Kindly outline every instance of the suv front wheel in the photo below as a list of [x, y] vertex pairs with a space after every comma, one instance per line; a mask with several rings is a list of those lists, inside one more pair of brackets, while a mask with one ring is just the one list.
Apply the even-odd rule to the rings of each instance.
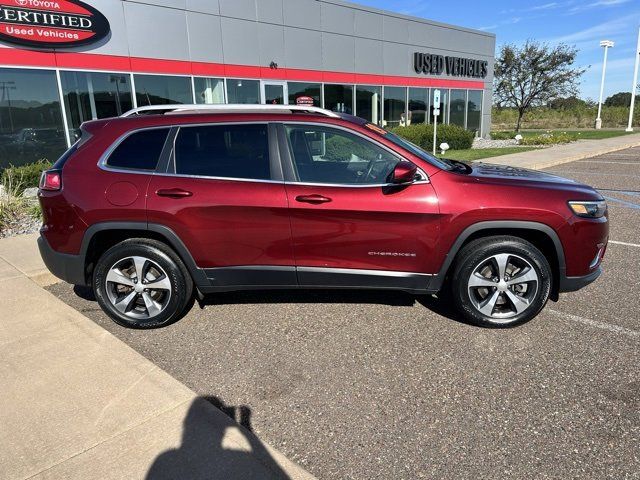
[[544, 255], [531, 243], [521, 238], [508, 236], [497, 236], [475, 240], [463, 248], [458, 257], [454, 270], [451, 283], [453, 298], [456, 308], [471, 322], [481, 326], [492, 327], [509, 327], [521, 324], [535, 317], [546, 304], [551, 290], [552, 274], [549, 263]]
[[93, 277], [93, 287], [96, 298], [103, 310], [117, 323], [125, 327], [145, 329], [163, 327], [178, 320], [186, 310], [192, 299], [193, 285], [191, 278], [183, 262], [173, 251], [163, 243], [155, 240], [138, 238], [124, 241], [110, 248], [101, 256], [96, 265]]

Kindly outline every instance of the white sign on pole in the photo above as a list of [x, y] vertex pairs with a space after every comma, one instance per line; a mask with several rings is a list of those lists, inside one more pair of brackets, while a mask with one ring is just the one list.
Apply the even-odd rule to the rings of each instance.
[[436, 152], [437, 134], [437, 118], [440, 113], [440, 89], [434, 89], [433, 104], [434, 109], [433, 112], [434, 119], [433, 142], [433, 155], [435, 156]]

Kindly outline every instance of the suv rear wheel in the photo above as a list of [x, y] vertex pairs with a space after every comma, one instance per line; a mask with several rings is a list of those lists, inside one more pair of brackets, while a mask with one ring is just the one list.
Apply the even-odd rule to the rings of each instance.
[[185, 311], [192, 300], [193, 284], [187, 269], [181, 260], [171, 249], [161, 242], [154, 240], [137, 238], [124, 241], [108, 249], [97, 262], [93, 278], [93, 288], [97, 299], [102, 309], [117, 323], [125, 327], [145, 329], [165, 326], [178, 320]]
[[480, 326], [493, 327], [511, 327], [525, 322], [535, 317], [547, 302], [551, 289], [552, 274], [549, 263], [543, 254], [531, 243], [517, 237], [501, 236], [478, 239], [465, 246], [458, 256], [451, 282], [454, 303], [459, 312], [468, 320]]

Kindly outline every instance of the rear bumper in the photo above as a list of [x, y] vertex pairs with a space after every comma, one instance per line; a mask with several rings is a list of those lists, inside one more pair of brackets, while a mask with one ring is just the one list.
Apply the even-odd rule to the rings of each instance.
[[602, 273], [602, 268], [600, 265], [598, 268], [589, 274], [584, 276], [571, 277], [565, 276], [561, 276], [560, 280], [559, 291], [560, 293], [571, 292], [576, 291], [588, 285], [596, 280]]
[[38, 245], [41, 256], [47, 268], [52, 274], [68, 283], [76, 285], [87, 285], [85, 274], [85, 260], [83, 255], [76, 255], [61, 253], [54, 250], [49, 244], [45, 238], [41, 235], [38, 239]]

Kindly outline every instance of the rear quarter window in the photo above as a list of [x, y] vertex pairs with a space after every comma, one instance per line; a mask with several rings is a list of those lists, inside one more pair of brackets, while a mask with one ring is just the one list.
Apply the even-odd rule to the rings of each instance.
[[157, 165], [170, 128], [158, 128], [135, 132], [125, 138], [114, 150], [108, 158], [106, 163], [109, 167], [140, 170], [155, 170]]

